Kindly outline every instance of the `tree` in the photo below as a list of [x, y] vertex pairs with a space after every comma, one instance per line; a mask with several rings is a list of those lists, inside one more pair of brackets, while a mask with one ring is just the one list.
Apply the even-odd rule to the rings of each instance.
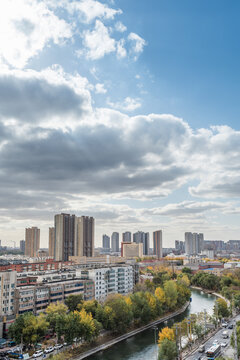
[[173, 341], [175, 339], [174, 330], [168, 327], [166, 327], [162, 329], [159, 333], [159, 335], [158, 344], [161, 345], [161, 344], [164, 339], [169, 339], [167, 340]]
[[112, 330], [117, 333], [121, 333], [125, 332], [130, 325], [132, 321], [133, 317], [133, 314], [131, 308], [126, 302], [123, 296], [118, 294], [110, 296], [107, 300], [106, 299], [105, 306], [107, 305], [110, 309], [111, 307], [113, 318], [113, 326]]
[[56, 302], [58, 303], [53, 303], [48, 306], [46, 310], [47, 317], [47, 321], [48, 321], [52, 330], [57, 333], [57, 337], [60, 337], [64, 332], [65, 323], [66, 321], [67, 307], [64, 303]]
[[168, 309], [173, 310], [176, 306], [178, 297], [177, 288], [176, 282], [172, 280], [171, 280], [164, 282], [164, 289], [166, 297], [166, 303], [168, 307]]
[[220, 298], [219, 298], [215, 301], [214, 310], [215, 315], [218, 315], [219, 318], [226, 317], [230, 316], [229, 315], [229, 310], [227, 304], [227, 303], [224, 299]]
[[157, 287], [155, 291], [155, 295], [156, 297], [159, 301], [162, 306], [166, 303], [166, 296], [164, 291], [161, 287]]
[[46, 334], [49, 324], [46, 320], [46, 316], [42, 312], [39, 316], [35, 316], [31, 313], [26, 313], [19, 316], [14, 323], [10, 326], [9, 331], [10, 336], [18, 343], [20, 343], [22, 338], [24, 344], [27, 346], [35, 343], [39, 341]]
[[83, 303], [83, 299], [82, 295], [71, 295], [69, 296], [65, 299], [65, 303], [67, 306], [69, 310], [70, 311], [74, 311], [78, 309], [79, 309], [79, 308], [82, 304]]
[[99, 306], [96, 311], [96, 320], [101, 323], [104, 329], [109, 330], [113, 329], [114, 327], [114, 316], [112, 308], [106, 305], [107, 306]]
[[182, 270], [182, 273], [185, 273], [190, 275], [191, 273], [192, 275], [192, 270], [190, 268], [186, 267], [185, 266]]
[[96, 312], [99, 306], [100, 306], [97, 300], [87, 300], [89, 301], [84, 301], [82, 306], [86, 312], [91, 313], [95, 319], [96, 313]]
[[132, 304], [131, 307], [133, 314], [134, 320], [138, 323], [146, 323], [150, 321], [153, 316], [152, 310], [147, 299], [144, 292], [139, 292], [131, 295], [131, 300]]
[[177, 357], [177, 346], [175, 341], [168, 340], [166, 337], [161, 343], [159, 347], [159, 355], [158, 359], [161, 360], [175, 360]]

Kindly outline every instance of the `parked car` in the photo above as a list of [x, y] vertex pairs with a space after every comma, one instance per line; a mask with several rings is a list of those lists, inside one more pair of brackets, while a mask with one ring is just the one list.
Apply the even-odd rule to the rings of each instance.
[[201, 345], [198, 350], [199, 353], [203, 353], [205, 350], [205, 346], [203, 345]]
[[222, 336], [224, 339], [228, 338], [229, 336], [228, 331], [223, 331]]
[[33, 354], [33, 358], [37, 358], [43, 356], [43, 354], [44, 354], [42, 350], [38, 350]]
[[54, 347], [55, 350], [58, 350], [62, 348], [63, 346], [63, 344], [56, 344]]
[[227, 345], [227, 343], [226, 342], [222, 342], [220, 345], [222, 346], [220, 347], [226, 347]]
[[10, 340], [9, 342], [8, 340], [8, 345], [9, 347], [13, 347], [16, 346], [16, 342], [12, 340]]
[[228, 327], [228, 329], [233, 329], [233, 324], [230, 324]]
[[48, 353], [50, 353], [54, 351], [54, 347], [52, 346], [50, 346], [48, 347], [43, 351], [47, 354]]
[[226, 328], [228, 325], [226, 322], [223, 322], [222, 325], [222, 327]]

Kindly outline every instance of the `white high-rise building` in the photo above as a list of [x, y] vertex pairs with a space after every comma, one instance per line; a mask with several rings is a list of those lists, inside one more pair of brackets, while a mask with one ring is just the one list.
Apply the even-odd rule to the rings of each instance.
[[196, 233], [186, 232], [185, 235], [185, 251], [187, 255], [195, 255], [200, 254], [203, 249], [204, 237], [204, 236], [201, 232], [200, 234]]
[[17, 278], [17, 272], [15, 271], [3, 271], [5, 272], [0, 272], [0, 317], [2, 317], [8, 315], [13, 315], [14, 313], [15, 290], [16, 286]]

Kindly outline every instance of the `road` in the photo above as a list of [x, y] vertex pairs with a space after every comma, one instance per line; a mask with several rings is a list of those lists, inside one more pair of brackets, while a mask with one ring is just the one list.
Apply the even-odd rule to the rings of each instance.
[[[219, 344], [224, 343], [228, 344], [227, 345], [226, 347], [222, 347], [222, 348], [221, 352], [222, 356], [231, 357], [233, 358], [234, 352], [230, 344], [232, 332], [234, 331], [233, 329], [223, 328], [221, 328], [216, 334], [204, 343], [205, 347], [205, 351], [211, 347], [216, 340]], [[201, 358], [201, 360], [206, 360], [207, 358], [205, 354], [206, 353], [199, 353], [197, 349], [196, 351], [186, 358], [186, 360], [197, 360]], [[228, 339], [224, 339], [222, 335], [223, 331], [227, 331], [229, 335]], [[229, 322], [228, 325], [230, 324], [234, 324], [235, 320], [238, 321], [240, 320], [240, 315], [238, 315], [235, 319]]]

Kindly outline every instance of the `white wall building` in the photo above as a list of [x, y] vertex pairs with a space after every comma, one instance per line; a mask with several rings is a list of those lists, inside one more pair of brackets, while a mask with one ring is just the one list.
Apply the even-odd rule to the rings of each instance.
[[134, 272], [132, 266], [114, 266], [110, 267], [106, 267], [90, 269], [80, 269], [76, 271], [77, 276], [81, 276], [82, 278], [91, 279], [95, 282], [95, 300], [103, 300], [109, 295], [118, 293], [123, 295], [127, 295], [129, 293], [133, 291], [134, 283]]
[[3, 271], [5, 272], [0, 272], [0, 316], [13, 315], [14, 313], [14, 297], [15, 293], [16, 281], [17, 272], [15, 271]]

